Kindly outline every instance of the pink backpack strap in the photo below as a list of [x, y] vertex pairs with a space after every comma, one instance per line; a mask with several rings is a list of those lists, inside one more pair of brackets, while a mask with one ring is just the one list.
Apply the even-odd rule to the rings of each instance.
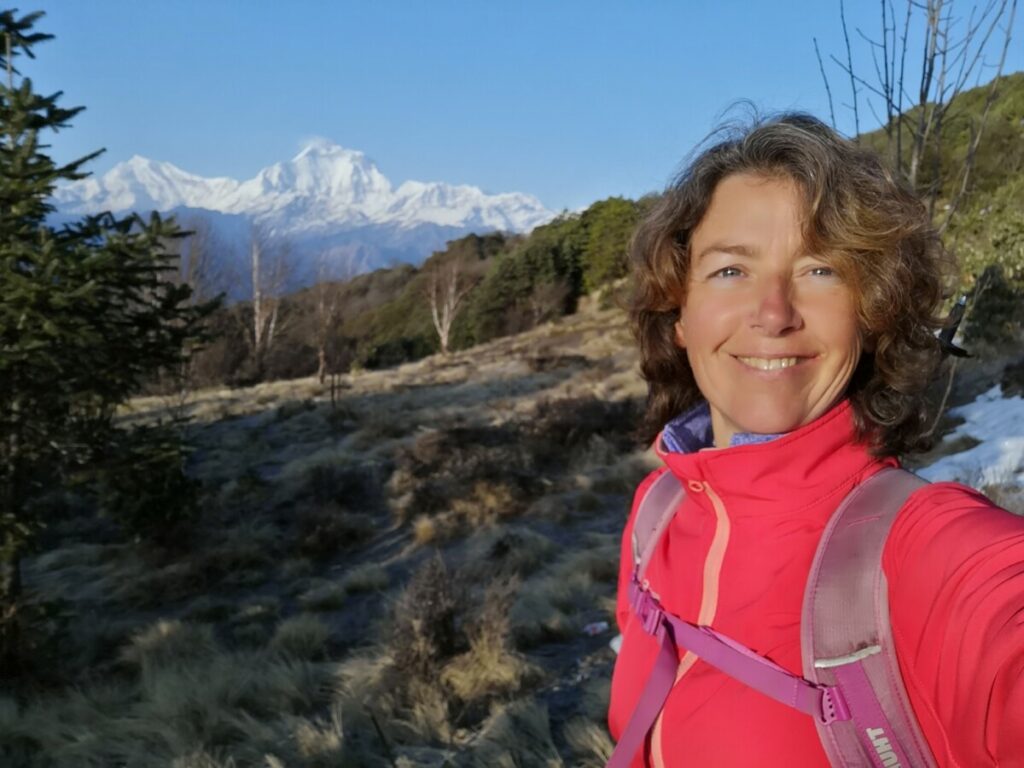
[[640, 750], [674, 683], [678, 660], [673, 636], [665, 631], [667, 624], [665, 617], [657, 607], [657, 599], [646, 599], [650, 594], [643, 576], [659, 539], [683, 500], [685, 491], [679, 479], [670, 471], [664, 471], [648, 488], [640, 502], [633, 522], [632, 537], [633, 571], [629, 592], [629, 600], [644, 629], [658, 639], [660, 651], [640, 699], [607, 764], [607, 768], [627, 768], [635, 754]]
[[860, 485], [834, 513], [824, 532], [810, 572], [805, 593], [801, 627], [804, 677], [820, 685], [840, 688], [852, 718], [826, 726], [816, 722], [820, 738], [833, 766], [875, 766], [932, 767], [936, 764], [913, 713], [900, 672], [890, 625], [887, 582], [882, 567], [882, 555], [893, 521], [911, 493], [927, 483], [910, 473], [900, 469], [884, 469]]
[[679, 479], [670, 471], [665, 471], [652, 483], [641, 500], [634, 520], [632, 532], [632, 545], [634, 572], [637, 577], [642, 579], [644, 572], [661, 535], [671, 520], [683, 499], [685, 492]]

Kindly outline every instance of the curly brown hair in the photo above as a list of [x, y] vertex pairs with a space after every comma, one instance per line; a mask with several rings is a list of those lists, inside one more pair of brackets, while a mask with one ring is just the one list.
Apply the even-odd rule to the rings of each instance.
[[892, 174], [875, 152], [842, 137], [818, 119], [803, 113], [787, 113], [741, 126], [727, 126], [711, 135], [718, 140], [695, 157], [673, 182], [637, 228], [630, 247], [635, 289], [629, 313], [641, 352], [641, 369], [649, 388], [644, 430], [650, 438], [670, 419], [702, 400], [686, 355], [675, 343], [674, 328], [687, 288], [690, 237], [704, 215], [719, 181], [732, 174], [747, 173], [796, 181], [806, 204], [804, 240], [808, 248], [821, 255], [839, 272], [854, 293], [865, 350], [845, 393], [852, 403], [858, 435], [878, 455], [898, 455], [923, 447], [928, 414], [925, 393], [942, 359], [935, 331], [944, 324], [939, 314], [952, 264], [919, 197]]

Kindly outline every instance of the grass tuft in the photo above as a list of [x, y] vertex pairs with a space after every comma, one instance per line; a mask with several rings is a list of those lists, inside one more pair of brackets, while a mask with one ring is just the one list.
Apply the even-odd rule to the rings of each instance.
[[387, 571], [383, 566], [375, 563], [366, 563], [349, 570], [342, 579], [342, 586], [349, 593], [355, 593], [384, 590], [390, 581]]
[[442, 670], [441, 679], [462, 702], [470, 703], [518, 692], [524, 685], [540, 677], [539, 669], [509, 647], [509, 626], [508, 611], [519, 583], [514, 580], [506, 583], [493, 582], [485, 592], [481, 609], [469, 633], [469, 650], [451, 660]]
[[301, 659], [315, 660], [324, 656], [330, 633], [328, 627], [318, 618], [309, 614], [300, 614], [289, 618], [277, 626], [270, 642], [271, 650]]
[[144, 681], [151, 681], [163, 671], [174, 670], [209, 659], [217, 649], [210, 626], [190, 624], [175, 620], [160, 620], [149, 627], [135, 634], [122, 653], [123, 661], [138, 668]]
[[306, 610], [323, 611], [332, 611], [340, 609], [346, 602], [347, 590], [340, 584], [329, 581], [323, 581], [316, 584], [301, 594], [298, 599], [299, 604]]
[[594, 721], [580, 717], [568, 721], [563, 729], [563, 736], [577, 760], [574, 764], [580, 768], [603, 768], [611, 756], [614, 744], [606, 729]]
[[472, 754], [471, 765], [475, 768], [518, 768], [522, 766], [535, 766], [539, 768], [560, 768], [564, 765], [555, 747], [551, 734], [547, 708], [532, 701], [519, 701], [508, 706], [497, 708], [482, 728], [479, 744]]

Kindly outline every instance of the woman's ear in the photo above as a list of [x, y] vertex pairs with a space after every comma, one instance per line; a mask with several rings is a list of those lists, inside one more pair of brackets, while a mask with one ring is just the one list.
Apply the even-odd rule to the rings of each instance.
[[674, 323], [675, 338], [675, 342], [678, 347], [685, 349], [686, 345], [684, 323], [682, 316], [680, 314], [680, 318]]

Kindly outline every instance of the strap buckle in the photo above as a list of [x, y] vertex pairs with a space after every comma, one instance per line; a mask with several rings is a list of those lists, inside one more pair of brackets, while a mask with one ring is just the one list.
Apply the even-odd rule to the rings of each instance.
[[659, 601], [650, 590], [646, 580], [642, 582], [634, 582], [633, 586], [635, 590], [633, 604], [638, 618], [644, 631], [651, 636], [658, 636], [664, 624], [664, 613]]
[[846, 721], [851, 719], [851, 713], [843, 695], [838, 687], [819, 685], [818, 689], [822, 694], [820, 707], [821, 715], [815, 717], [819, 722], [826, 726], [838, 721]]

